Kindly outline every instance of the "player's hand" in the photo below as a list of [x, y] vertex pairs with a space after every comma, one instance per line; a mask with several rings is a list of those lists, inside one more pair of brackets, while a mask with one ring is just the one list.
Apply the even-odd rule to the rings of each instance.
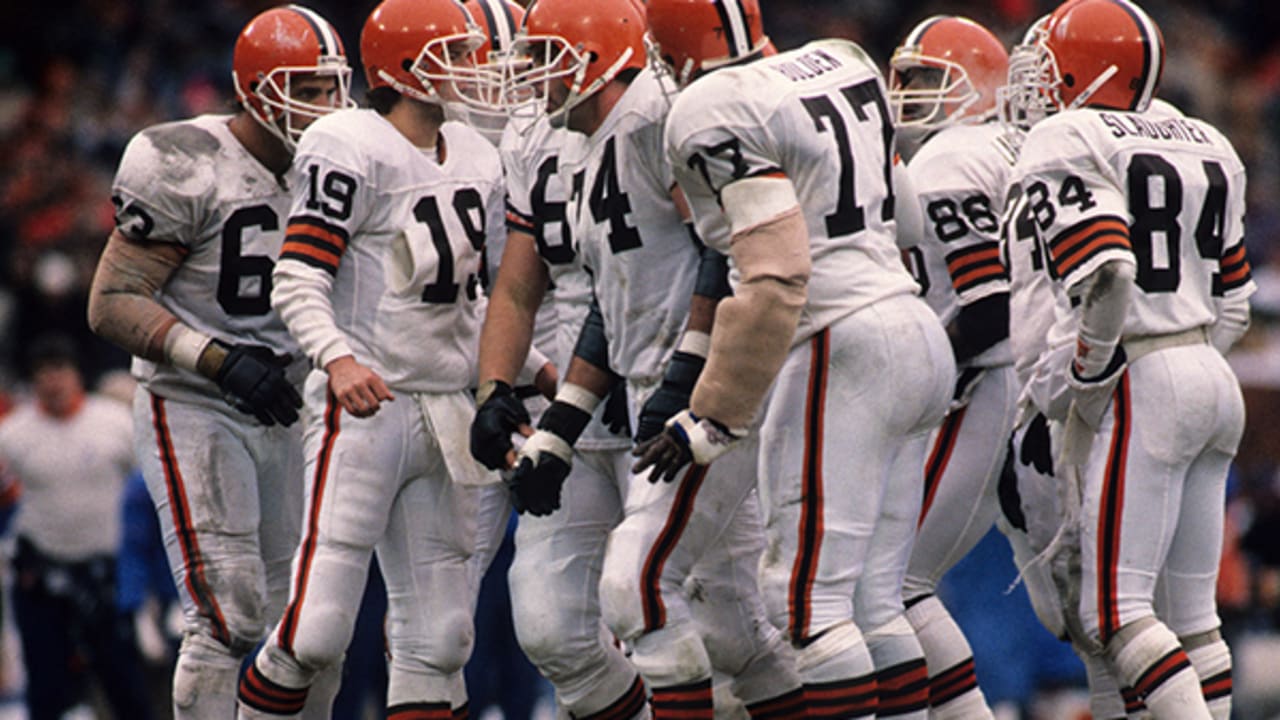
[[1035, 412], [1023, 436], [1018, 452], [1018, 461], [1024, 465], [1032, 467], [1041, 475], [1054, 476], [1052, 447], [1048, 421], [1043, 413]]
[[507, 486], [511, 494], [514, 508], [520, 513], [527, 512], [536, 516], [549, 515], [560, 507], [561, 487], [571, 468], [572, 449], [564, 439], [550, 431], [539, 429], [525, 441], [518, 454], [515, 468], [506, 479]]
[[618, 377], [614, 382], [605, 398], [601, 418], [602, 423], [615, 435], [621, 435], [630, 436], [629, 405], [625, 379]]
[[215, 379], [226, 401], [238, 410], [255, 416], [263, 425], [271, 426], [277, 423], [287, 427], [297, 420], [302, 401], [296, 390], [286, 377], [284, 369], [290, 362], [289, 356], [278, 356], [269, 348], [260, 345], [238, 344], [227, 349], [227, 354], [216, 372]]
[[477, 395], [479, 406], [470, 428], [470, 452], [475, 459], [490, 470], [507, 470], [513, 445], [511, 435], [532, 422], [523, 402], [515, 395], [513, 388], [507, 383], [499, 380], [491, 380], [482, 383]]
[[377, 373], [356, 361], [353, 356], [347, 355], [332, 360], [325, 368], [329, 378], [328, 385], [331, 392], [345, 411], [358, 418], [370, 417], [380, 410], [382, 401], [392, 402], [395, 398]]
[[666, 421], [663, 431], [656, 436], [634, 448], [632, 454], [640, 458], [633, 466], [632, 471], [638, 474], [651, 468], [648, 480], [652, 483], [673, 481], [683, 466], [691, 462], [698, 465], [707, 465], [730, 449], [739, 438], [722, 424], [709, 418], [699, 418], [686, 408]]
[[1080, 376], [1077, 370], [1079, 363], [1073, 360], [1068, 377], [1068, 384], [1072, 390], [1071, 410], [1092, 430], [1097, 431], [1100, 426], [1115, 389], [1127, 367], [1127, 359], [1123, 346], [1117, 345], [1106, 367], [1098, 375], [1086, 378]]
[[672, 356], [660, 386], [645, 402], [640, 410], [635, 439], [636, 443], [643, 443], [655, 437], [661, 433], [667, 420], [688, 406], [693, 389], [705, 363], [705, 358], [687, 352], [677, 351]]

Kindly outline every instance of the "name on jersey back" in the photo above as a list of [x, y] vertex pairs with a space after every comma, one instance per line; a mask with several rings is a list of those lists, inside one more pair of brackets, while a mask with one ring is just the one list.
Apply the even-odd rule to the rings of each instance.
[[797, 57], [768, 66], [793, 82], [800, 82], [811, 79], [843, 67], [843, 63], [835, 57], [821, 49], [813, 49]]
[[1211, 139], [1200, 127], [1184, 118], [1176, 117], [1153, 122], [1134, 114], [1118, 114], [1102, 112], [1099, 117], [1111, 130], [1112, 135], [1117, 138], [1129, 136], [1161, 140], [1188, 142], [1199, 144], [1211, 144]]

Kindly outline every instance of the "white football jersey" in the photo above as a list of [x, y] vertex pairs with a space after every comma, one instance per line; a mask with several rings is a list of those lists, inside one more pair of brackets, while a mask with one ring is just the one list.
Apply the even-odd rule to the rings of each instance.
[[[550, 291], [540, 310], [535, 327], [534, 343], [552, 359], [563, 374], [568, 366], [579, 329], [587, 313], [591, 296], [590, 281], [578, 263], [571, 230], [565, 220], [567, 192], [559, 174], [561, 149], [570, 136], [570, 131], [554, 129], [544, 114], [532, 122], [519, 117], [508, 124], [499, 147], [506, 179], [506, 219], [508, 228], [532, 235], [551, 281]], [[550, 312], [550, 334], [544, 334], [544, 313]]]
[[[535, 332], [534, 341], [554, 362], [563, 378], [567, 372], [578, 337], [592, 300], [591, 280], [580, 264], [571, 229], [566, 220], [567, 191], [559, 172], [561, 154], [566, 143], [582, 137], [571, 131], [553, 128], [545, 115], [541, 114], [530, 126], [515, 118], [506, 128], [500, 147], [507, 184], [507, 227], [532, 235], [550, 278], [551, 288], [540, 309], [534, 329], [541, 328], [544, 313], [550, 311], [553, 320], [550, 340], [543, 346], [541, 332]], [[630, 438], [610, 433], [599, 417], [603, 410], [603, 403], [574, 446], [581, 450], [619, 449], [630, 445]]]
[[654, 384], [661, 379], [665, 364], [683, 332], [699, 262], [699, 247], [688, 231], [671, 196], [674, 180], [662, 143], [663, 124], [669, 105], [665, 89], [650, 69], [641, 70], [600, 127], [589, 138], [571, 134], [561, 156], [560, 174], [569, 191], [567, 210], [573, 241], [579, 249], [581, 264], [591, 276], [594, 293], [603, 315], [611, 370], [640, 385]]
[[504, 233], [502, 170], [496, 149], [475, 130], [455, 122], [444, 123], [440, 132], [446, 158], [440, 164], [437, 149], [420, 150], [374, 110], [337, 111], [314, 122], [302, 136], [295, 159], [296, 191], [276, 276], [275, 306], [317, 368], [347, 353], [379, 374], [389, 387], [406, 392], [448, 392], [473, 387], [479, 330], [485, 304], [480, 288], [481, 252], [486, 242]]
[[1211, 324], [1216, 316], [1214, 298], [1246, 296], [1254, 291], [1243, 243], [1243, 220], [1245, 204], [1245, 169], [1231, 145], [1220, 132], [1205, 122], [1184, 116], [1167, 103], [1157, 103], [1144, 113], [1083, 109], [1064, 112], [1038, 123], [1028, 134], [1013, 175], [1025, 199], [1018, 221], [1037, 234], [1043, 266], [1056, 283], [1068, 291], [1103, 263], [1117, 257], [1136, 264], [1136, 289], [1123, 330], [1125, 336], [1169, 334]]
[[[999, 256], [1000, 224], [1008, 178], [1017, 156], [998, 123], [974, 125], [952, 125], [929, 138], [907, 166], [922, 218], [922, 236], [917, 246], [907, 250], [926, 301], [945, 325], [954, 319], [961, 307], [989, 296], [1009, 291], [1008, 274]], [[1011, 362], [1007, 340], [999, 342], [968, 363], [983, 367]], [[903, 204], [912, 201], [904, 196]]]
[[885, 297], [916, 292], [916, 284], [903, 265], [895, 240], [893, 175], [894, 137], [881, 74], [869, 57], [855, 44], [840, 40], [817, 40], [798, 49], [743, 65], [719, 69], [690, 84], [677, 98], [668, 121], [665, 144], [704, 241], [722, 253], [729, 254], [729, 231], [718, 201], [719, 191], [737, 178], [773, 174], [785, 175], [795, 187], [810, 233], [812, 264], [807, 301], [794, 341], [800, 341], [833, 322]]
[[[118, 231], [131, 240], [176, 243], [189, 252], [155, 299], [186, 325], [229, 344], [244, 343], [260, 344], [295, 358], [289, 377], [300, 383], [308, 364], [270, 304], [272, 271], [282, 243], [291, 200], [290, 188], [245, 149], [229, 130], [227, 115], [207, 115], [187, 120], [156, 125], [140, 132], [130, 141], [121, 160], [112, 188]], [[226, 407], [216, 383], [196, 373], [135, 358], [132, 372], [150, 392], [165, 397]]]

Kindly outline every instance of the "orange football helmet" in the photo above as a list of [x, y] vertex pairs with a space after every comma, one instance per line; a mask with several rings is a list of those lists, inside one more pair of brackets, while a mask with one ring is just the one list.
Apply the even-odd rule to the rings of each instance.
[[508, 93], [532, 92], [545, 98], [548, 83], [561, 82], [568, 90], [568, 97], [565, 103], [550, 113], [553, 121], [562, 121], [572, 109], [595, 94], [623, 70], [629, 68], [642, 69], [646, 63], [646, 24], [643, 5], [637, 0], [534, 0], [527, 13], [523, 32], [517, 40], [517, 52], [524, 61], [512, 77]]
[[1164, 44], [1161, 32], [1152, 19], [1138, 6], [1126, 0], [1078, 0], [1061, 6], [1051, 14], [1040, 42], [1043, 90], [1054, 108], [1062, 110], [1084, 107], [1096, 107], [1120, 110], [1143, 111], [1148, 107], [1158, 87], [1164, 64]]
[[[351, 72], [341, 39], [331, 24], [316, 12], [300, 5], [288, 5], [270, 9], [253, 18], [241, 32], [234, 47], [232, 77], [238, 100], [250, 115], [292, 149], [305, 126], [315, 118], [339, 108], [354, 106], [349, 94]], [[308, 102], [293, 98], [292, 82], [297, 79], [318, 76], [333, 77], [337, 84], [336, 96], [321, 103]]]
[[482, 32], [459, 0], [383, 0], [368, 17], [361, 33], [361, 54], [369, 89], [389, 87], [410, 98], [424, 102], [447, 104], [457, 96], [456, 84], [475, 82], [477, 77], [475, 50], [485, 42]]
[[758, 0], [648, 0], [647, 13], [649, 28], [660, 59], [671, 69], [679, 86], [684, 87], [701, 72], [732, 63], [755, 54], [762, 54], [770, 44], [764, 30]]
[[890, 58], [889, 99], [897, 129], [935, 130], [959, 122], [980, 122], [992, 116], [997, 110], [997, 91], [1006, 81], [1009, 57], [1002, 43], [987, 28], [966, 17], [937, 15], [922, 21], [914, 27]]
[[514, 44], [525, 17], [525, 9], [511, 0], [468, 0], [463, 4], [484, 35], [484, 41], [476, 50], [478, 77], [477, 82], [458, 85], [458, 90], [462, 100], [468, 105], [473, 126], [492, 139], [498, 138], [509, 114], [521, 109], [528, 109], [533, 112], [532, 104], [537, 98], [532, 92], [516, 93], [505, 93], [503, 81], [512, 64], [520, 62], [514, 52]]

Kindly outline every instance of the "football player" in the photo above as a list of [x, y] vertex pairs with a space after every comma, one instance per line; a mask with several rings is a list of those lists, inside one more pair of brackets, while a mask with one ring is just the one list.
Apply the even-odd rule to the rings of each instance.
[[1070, 598], [1085, 640], [1105, 654], [1118, 675], [1156, 718], [1227, 717], [1230, 705], [1230, 653], [1219, 632], [1213, 585], [1222, 537], [1224, 480], [1243, 428], [1243, 407], [1237, 382], [1221, 354], [1248, 324], [1247, 296], [1254, 290], [1243, 243], [1244, 169], [1229, 142], [1213, 126], [1185, 116], [1167, 103], [1153, 102], [1164, 60], [1163, 40], [1156, 25], [1138, 6], [1124, 0], [1076, 0], [1052, 12], [1039, 39], [1038, 92], [1056, 112], [1029, 130], [1016, 169], [1015, 243], [1031, 243], [1032, 256], [1057, 290], [1056, 318], [1028, 388], [1044, 388], [1035, 404], [1062, 427], [1056, 436], [1054, 469], [1067, 489], [1063, 511], [1078, 533], [1081, 582]]
[[649, 23], [661, 55], [681, 81], [692, 81], [674, 102], [665, 133], [665, 147], [705, 242], [732, 258], [736, 287], [717, 309], [706, 362], [688, 406], [670, 419], [655, 442], [641, 448], [641, 464], [667, 472], [687, 462], [710, 464], [742, 441], [763, 406], [760, 463], [769, 550], [762, 563], [762, 584], [773, 622], [785, 628], [797, 654], [811, 717], [851, 717], [876, 714], [924, 717], [927, 710], [927, 672], [922, 650], [904, 613], [900, 586], [921, 504], [920, 470], [929, 434], [942, 419], [955, 377], [950, 345], [938, 319], [919, 298], [895, 247], [893, 166], [894, 130], [880, 72], [862, 49], [847, 41], [825, 40], [743, 65], [760, 18], [751, 0], [650, 0]]
[[[568, 192], [566, 212], [582, 264], [590, 275], [595, 300], [557, 398], [520, 451], [512, 481], [517, 503], [533, 514], [553, 513], [561, 506], [561, 484], [571, 468], [573, 446], [609, 386], [611, 370], [626, 379], [635, 427], [645, 429], [641, 406], [664, 391], [663, 365], [678, 352], [696, 357], [705, 347], [706, 334], [698, 335], [698, 316], [689, 317], [702, 255], [700, 243], [690, 236], [674, 196], [671, 169], [660, 145], [668, 105], [667, 90], [647, 64], [643, 7], [634, 1], [540, 0], [528, 13], [523, 47], [530, 63], [521, 73], [518, 85], [539, 89], [546, 101], [550, 121], [581, 134], [561, 150], [558, 170]], [[798, 709], [799, 686], [786, 645], [766, 621], [755, 581], [756, 557], [762, 546], [753, 495], [754, 458], [748, 449], [709, 474], [699, 467], [673, 482], [655, 483], [627, 473], [621, 523], [610, 533], [600, 574], [600, 603], [605, 622], [633, 651], [632, 659], [652, 691], [653, 717], [711, 717], [713, 665], [734, 677], [733, 692], [756, 713]], [[690, 602], [682, 592], [697, 563], [701, 602]], [[697, 308], [715, 302], [710, 289], [699, 288]]]
[[[645, 714], [646, 691], [638, 673], [602, 627], [598, 594], [599, 576], [606, 536], [621, 518], [629, 465], [625, 399], [616, 382], [607, 400], [600, 404], [575, 445], [577, 457], [565, 481], [560, 510], [550, 515], [523, 514], [516, 528], [516, 553], [509, 573], [516, 636], [526, 655], [555, 688], [558, 706], [575, 717], [630, 718]], [[472, 455], [493, 470], [508, 469], [514, 457], [510, 436], [523, 426], [528, 433], [537, 417], [515, 385], [523, 354], [533, 347], [549, 348], [558, 368], [567, 370], [580, 329], [591, 305], [591, 283], [579, 262], [565, 208], [568, 194], [558, 172], [563, 145], [571, 139], [569, 130], [553, 128], [541, 107], [530, 108], [501, 88], [490, 93], [493, 103], [511, 118], [499, 145], [507, 184], [507, 239], [493, 287], [480, 340], [478, 410], [470, 431]], [[621, 422], [608, 423], [603, 416], [605, 408], [617, 404]], [[523, 102], [540, 102], [533, 94], [515, 88], [511, 94], [523, 93]]]
[[1005, 83], [1008, 63], [1004, 46], [987, 28], [963, 16], [931, 16], [913, 27], [890, 60], [889, 99], [899, 137], [914, 150], [907, 167], [917, 200], [904, 196], [902, 201], [919, 204], [923, 230], [920, 242], [908, 251], [926, 301], [947, 327], [960, 374], [949, 412], [933, 438], [924, 468], [924, 500], [903, 589], [908, 618], [924, 649], [929, 670], [930, 715], [938, 717], [991, 717], [974, 671], [972, 652], [962, 632], [934, 593], [939, 579], [987, 533], [998, 514], [996, 492], [1017, 398], [1008, 342], [1008, 276], [998, 257], [998, 234], [1007, 178], [1017, 154], [997, 116], [997, 89]]
[[[298, 540], [303, 500], [301, 427], [297, 425], [300, 385], [308, 363], [270, 305], [273, 265], [281, 247], [291, 199], [286, 175], [298, 136], [317, 117], [347, 104], [349, 70], [340, 38], [325, 18], [300, 5], [288, 5], [263, 12], [242, 29], [233, 53], [233, 79], [241, 108], [233, 116], [211, 115], [151, 127], [137, 134], [127, 147], [112, 187], [118, 225], [107, 242], [93, 282], [88, 311], [91, 328], [135, 355], [133, 373], [141, 384], [134, 400], [136, 454], [161, 523], [175, 583], [181, 589], [185, 626], [173, 681], [174, 717], [202, 720], [232, 717], [240, 664], [283, 610], [289, 586], [289, 559]], [[337, 674], [331, 686], [308, 705], [312, 717], [327, 717]]]
[[291, 716], [301, 707], [316, 672], [338, 663], [350, 638], [372, 552], [376, 550], [388, 593], [388, 718], [451, 718], [465, 713], [466, 695], [461, 671], [472, 649], [474, 585], [467, 565], [477, 543], [477, 486], [496, 480], [467, 455], [466, 427], [475, 409], [470, 392], [484, 298], [477, 289], [485, 240], [502, 228], [502, 179], [497, 151], [472, 128], [445, 120], [446, 105], [456, 99], [455, 83], [475, 81], [473, 52], [483, 37], [457, 0], [385, 0], [368, 16], [361, 35], [361, 52], [372, 108], [337, 112], [312, 125], [301, 139], [295, 163], [297, 178], [286, 238], [273, 277], [272, 303], [314, 366], [303, 391], [307, 407], [307, 505], [288, 606], [240, 685], [240, 718]]

